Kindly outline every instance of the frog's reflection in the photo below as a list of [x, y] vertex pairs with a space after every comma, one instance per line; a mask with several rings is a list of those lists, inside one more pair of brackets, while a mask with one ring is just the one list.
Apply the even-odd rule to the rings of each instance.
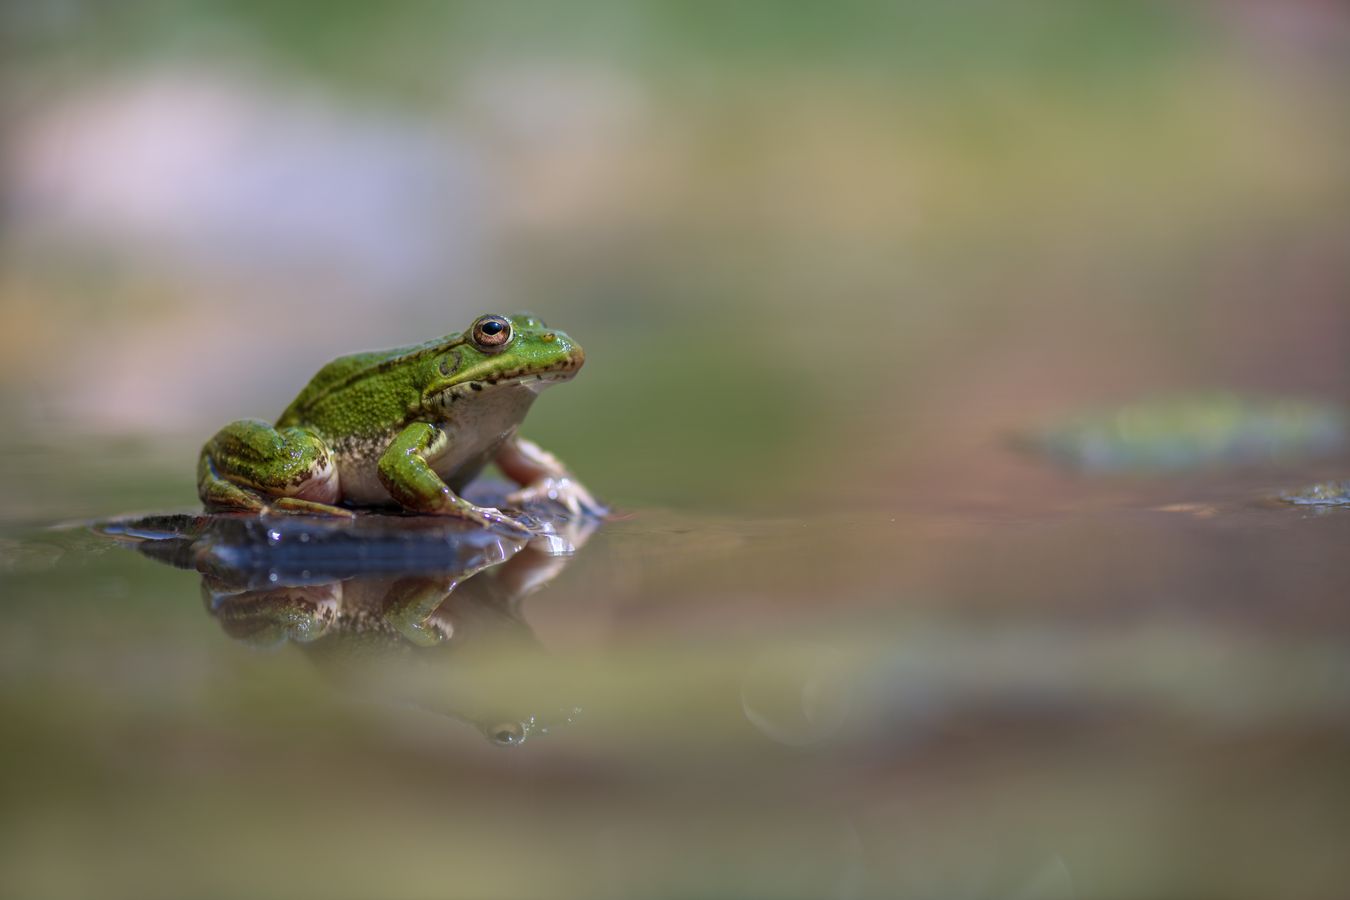
[[511, 746], [571, 718], [577, 710], [565, 707], [536, 712], [483, 709], [484, 693], [469, 690], [479, 664], [488, 655], [519, 661], [542, 658], [542, 649], [520, 610], [523, 597], [555, 576], [569, 558], [550, 555], [525, 546], [505, 561], [459, 575], [356, 576], [317, 584], [279, 584], [264, 588], [242, 588], [213, 575], [203, 575], [202, 593], [208, 609], [228, 636], [259, 647], [295, 643], [328, 675], [345, 686], [361, 690], [375, 689], [473, 722], [494, 742]]
[[[238, 517], [215, 516], [113, 523], [100, 530], [135, 543], [144, 555], [202, 573], [202, 595], [208, 610], [229, 637], [262, 649], [294, 644], [334, 683], [361, 695], [410, 704], [471, 722], [493, 743], [511, 746], [570, 721], [580, 710], [560, 696], [546, 675], [548, 657], [521, 613], [522, 599], [557, 577], [598, 527], [593, 519], [561, 524], [556, 541], [530, 542], [443, 527], [411, 528], [407, 519], [369, 525], [360, 545], [368, 552], [382, 540], [400, 545], [398, 557], [378, 556], [372, 566], [385, 571], [365, 572], [360, 560], [353, 560], [349, 529], [291, 518], [268, 526]], [[257, 538], [270, 553], [244, 547]]]

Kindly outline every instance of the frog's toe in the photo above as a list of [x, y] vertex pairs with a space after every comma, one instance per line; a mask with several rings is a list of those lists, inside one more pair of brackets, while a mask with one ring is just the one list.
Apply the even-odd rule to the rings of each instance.
[[263, 498], [254, 493], [225, 482], [201, 490], [201, 498], [205, 509], [209, 512], [238, 512], [261, 513], [266, 511], [267, 505]]
[[603, 517], [608, 511], [606, 507], [593, 497], [585, 487], [573, 478], [564, 476], [543, 478], [508, 495], [507, 502], [513, 506], [525, 507], [529, 505], [549, 502], [559, 504], [573, 516], [583, 516]]
[[273, 500], [268, 507], [268, 511], [290, 514], [309, 515], [343, 518], [355, 518], [356, 514], [352, 510], [320, 502], [307, 500], [296, 497], [281, 497]]
[[525, 537], [534, 537], [548, 533], [548, 529], [534, 525], [520, 518], [512, 516], [495, 507], [474, 507], [475, 513], [472, 518], [484, 526], [504, 529]]

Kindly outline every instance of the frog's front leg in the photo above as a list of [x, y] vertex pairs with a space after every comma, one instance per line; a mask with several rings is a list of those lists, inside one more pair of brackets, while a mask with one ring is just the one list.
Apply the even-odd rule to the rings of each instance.
[[424, 514], [453, 516], [471, 521], [483, 526], [503, 526], [531, 534], [532, 529], [495, 508], [477, 506], [457, 495], [435, 471], [432, 464], [449, 448], [449, 438], [441, 428], [425, 422], [417, 422], [406, 427], [397, 435], [380, 457], [377, 467], [379, 479], [394, 500], [408, 510]]
[[199, 459], [198, 478], [199, 495], [208, 510], [230, 510], [260, 513], [283, 512], [351, 516], [352, 512], [333, 505], [340, 498], [340, 485], [330, 452], [321, 438], [304, 428], [292, 427], [277, 429], [262, 420], [248, 419], [234, 422], [222, 429], [205, 444]]
[[556, 456], [544, 450], [533, 442], [515, 435], [503, 444], [494, 461], [504, 474], [522, 487], [506, 498], [512, 506], [523, 506], [531, 502], [552, 501], [560, 504], [575, 516], [583, 514], [601, 517], [608, 512], [607, 508], [592, 496], [586, 487], [576, 480]]

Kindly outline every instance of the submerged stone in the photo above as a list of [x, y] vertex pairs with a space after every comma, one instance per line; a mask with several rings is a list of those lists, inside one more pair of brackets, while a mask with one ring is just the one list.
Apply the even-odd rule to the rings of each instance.
[[1345, 414], [1335, 407], [1292, 398], [1261, 398], [1222, 393], [1205, 395], [1183, 395], [1142, 401], [1112, 410], [1084, 414], [1025, 436], [1021, 442], [1037, 452], [1074, 468], [1096, 471], [1124, 471], [1175, 470], [1226, 464], [1279, 461], [1333, 452], [1345, 446], [1350, 431]]
[[366, 514], [350, 520], [293, 515], [259, 516], [240, 514], [150, 516], [113, 520], [97, 524], [96, 531], [132, 545], [144, 555], [179, 568], [195, 570], [242, 585], [258, 586], [283, 580], [288, 583], [387, 572], [441, 573], [462, 571], [503, 561], [526, 543], [458, 520]]
[[[586, 516], [574, 518], [555, 504], [538, 502], [512, 512], [539, 532], [533, 538], [452, 518], [363, 511], [351, 518], [287, 514], [262, 516], [242, 513], [168, 514], [118, 518], [95, 524], [94, 531], [132, 545], [142, 554], [180, 568], [190, 569], [238, 584], [257, 586], [275, 582], [296, 583], [380, 573], [429, 574], [461, 573], [500, 563], [529, 543], [550, 555], [568, 555], [597, 525], [599, 520]], [[503, 506], [502, 487], [489, 482], [477, 487], [473, 499], [481, 505]]]

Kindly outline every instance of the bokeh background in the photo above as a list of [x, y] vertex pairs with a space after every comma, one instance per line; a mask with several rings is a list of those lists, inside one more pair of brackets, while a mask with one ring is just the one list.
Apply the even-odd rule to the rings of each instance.
[[[88, 3], [6, 3], [0, 77], [4, 193], [0, 275], [0, 393], [7, 441], [75, 486], [72, 512], [112, 512], [128, 500], [95, 471], [107, 454], [162, 454], [131, 496], [190, 504], [192, 451], [222, 422], [245, 415], [274, 417], [318, 365], [344, 351], [408, 343], [461, 328], [482, 310], [529, 308], [583, 341], [591, 363], [582, 379], [540, 402], [527, 429], [622, 503], [793, 509], [805, 503], [892, 501], [938, 483], [993, 497], [1024, 487], [989, 450], [1005, 431], [1079, 410], [1172, 391], [1221, 388], [1345, 400], [1350, 392], [1350, 103], [1350, 13], [1338, 2], [943, 3], [591, 2], [562, 4]], [[16, 466], [3, 487], [11, 505], [50, 510], [47, 482]]]
[[[423, 3], [11, 0], [0, 5], [0, 894], [29, 897], [1068, 897], [1345, 898], [1350, 817], [1350, 515], [1277, 503], [1278, 490], [1349, 475], [1344, 420], [1350, 385], [1350, 8], [1337, 0], [957, 0], [953, 2], [618, 0]], [[433, 646], [427, 680], [396, 667], [333, 679], [308, 628], [325, 585], [217, 606], [197, 573], [163, 567], [65, 524], [138, 511], [193, 510], [196, 450], [226, 420], [277, 415], [316, 368], [340, 353], [410, 343], [462, 328], [484, 310], [534, 310], [587, 348], [587, 370], [539, 400], [524, 428], [620, 511], [575, 557], [537, 576], [538, 596], [478, 603], [462, 588], [439, 612], [443, 629], [478, 617], [506, 631]], [[1304, 431], [1235, 465], [1207, 442], [1272, 396], [1340, 415], [1339, 449], [1313, 460]], [[1083, 411], [1119, 425], [1106, 467], [1084, 472], [1027, 449], [1026, 435]], [[511, 749], [489, 743], [497, 719], [580, 707], [576, 721]], [[1202, 451], [1166, 473], [1131, 464], [1197, 427]], [[1202, 397], [1178, 414], [1148, 398]]]

